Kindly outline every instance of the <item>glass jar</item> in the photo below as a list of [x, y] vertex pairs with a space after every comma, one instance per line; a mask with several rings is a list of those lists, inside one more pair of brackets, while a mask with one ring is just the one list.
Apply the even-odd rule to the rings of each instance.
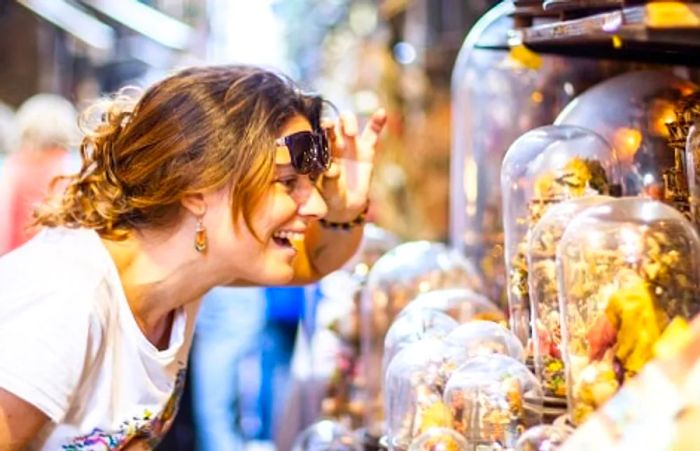
[[464, 436], [469, 444], [479, 449], [500, 449], [513, 447], [521, 434], [528, 428], [541, 423], [542, 411], [542, 390], [536, 378], [523, 363], [506, 355], [494, 354], [470, 359], [454, 371], [447, 384], [443, 399], [449, 410], [453, 420], [453, 428]]
[[620, 187], [620, 177], [617, 158], [614, 150], [599, 136], [590, 130], [573, 126], [543, 126], [525, 133], [510, 146], [503, 161], [501, 172], [501, 187], [503, 198], [506, 266], [508, 275], [508, 297], [511, 328], [523, 343], [527, 343], [530, 335], [530, 308], [528, 278], [527, 249], [532, 229], [550, 206], [566, 200], [594, 195], [605, 195], [618, 191]]
[[370, 435], [377, 436], [381, 434], [382, 409], [381, 380], [384, 339], [391, 322], [404, 307], [419, 294], [443, 288], [465, 288], [480, 292], [483, 286], [482, 282], [473, 266], [463, 255], [441, 243], [436, 243], [425, 241], [417, 241], [402, 244], [393, 249], [380, 258], [371, 269], [363, 292], [361, 306], [361, 373], [363, 377], [366, 419], [365, 424]]
[[465, 354], [469, 358], [497, 353], [509, 356], [521, 362], [525, 362], [525, 353], [522, 345], [512, 332], [499, 324], [492, 322], [476, 320], [468, 323], [463, 324], [454, 329], [445, 337], [445, 341], [448, 346], [453, 347], [460, 353]]
[[567, 226], [577, 214], [592, 206], [612, 200], [610, 196], [592, 196], [565, 201], [550, 208], [541, 218], [531, 232], [528, 248], [528, 280], [533, 329], [531, 338], [533, 346], [535, 371], [541, 383], [546, 397], [558, 398], [563, 401], [566, 397], [565, 373], [561, 347], [561, 325], [556, 273], [556, 248]]
[[447, 353], [447, 347], [443, 340], [433, 337], [428, 338], [409, 344], [392, 359], [388, 366], [384, 383], [384, 403], [386, 411], [386, 431], [387, 443], [390, 450], [406, 450], [414, 439], [432, 427], [452, 427], [452, 417], [443, 400], [445, 386], [453, 371], [466, 360], [465, 356], [457, 352]]
[[456, 321], [445, 313], [440, 311], [427, 308], [421, 308], [408, 311], [402, 311], [391, 325], [385, 339], [383, 360], [382, 365], [382, 377], [384, 377], [387, 368], [393, 357], [409, 344], [420, 340], [429, 337], [443, 338], [459, 325]]
[[471, 451], [471, 449], [466, 441], [462, 436], [452, 429], [441, 427], [432, 427], [412, 441], [408, 451]]
[[440, 310], [448, 314], [459, 323], [465, 323], [474, 320], [486, 320], [501, 323], [505, 325], [505, 313], [493, 303], [485, 296], [468, 289], [456, 288], [447, 288], [420, 294], [404, 308], [402, 312], [406, 312], [416, 309], [428, 308]]
[[700, 261], [698, 255], [700, 244], [694, 227], [677, 210], [660, 202], [641, 198], [622, 198], [591, 207], [577, 216], [567, 227], [557, 250], [557, 269], [562, 321], [562, 344], [566, 369], [569, 411], [573, 423], [579, 425], [598, 407], [612, 396], [622, 384], [638, 373], [655, 354], [655, 344], [663, 337], [665, 329], [676, 319], [691, 319], [700, 309]]

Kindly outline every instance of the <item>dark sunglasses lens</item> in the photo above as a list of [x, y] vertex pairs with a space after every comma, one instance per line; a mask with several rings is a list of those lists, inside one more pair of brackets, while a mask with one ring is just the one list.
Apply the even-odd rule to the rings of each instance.
[[305, 174], [309, 172], [309, 154], [314, 146], [310, 134], [300, 134], [302, 133], [286, 137], [286, 143], [290, 152], [291, 162], [296, 171], [302, 174]]
[[298, 173], [307, 174], [313, 172], [322, 172], [328, 168], [329, 158], [327, 139], [323, 133], [300, 132], [285, 138], [285, 142], [290, 152], [291, 162]]

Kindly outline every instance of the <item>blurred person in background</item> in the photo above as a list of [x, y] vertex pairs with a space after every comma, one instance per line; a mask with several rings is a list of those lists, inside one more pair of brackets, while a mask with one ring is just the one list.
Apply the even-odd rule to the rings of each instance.
[[263, 287], [216, 287], [205, 296], [198, 316], [191, 358], [191, 382], [192, 408], [198, 451], [235, 451], [244, 449], [244, 445], [260, 428], [260, 412], [257, 405], [259, 386], [265, 384], [258, 379], [266, 375], [259, 372], [261, 332], [265, 321], [266, 300]]
[[300, 287], [265, 287], [265, 317], [264, 326], [261, 332], [261, 380], [258, 403], [261, 425], [258, 435], [260, 439], [268, 441], [277, 439], [279, 425], [287, 420], [283, 416], [283, 410], [289, 390], [291, 358], [305, 304], [307, 288], [311, 290], [312, 286]]
[[0, 356], [0, 449], [149, 449], [156, 446], [173, 421], [182, 391], [195, 320], [202, 296], [216, 286], [300, 285], [313, 282], [343, 265], [361, 241], [377, 139], [387, 119], [384, 111], [377, 111], [360, 134], [354, 116], [343, 116], [336, 126], [321, 127], [322, 97], [302, 93], [291, 80], [273, 72], [247, 66], [221, 66], [186, 69], [153, 85], [137, 100], [121, 94], [92, 112], [95, 123], [87, 128], [81, 147], [82, 166], [77, 174], [65, 178], [66, 189], [38, 212], [37, 223], [45, 227], [34, 238], [0, 259]]
[[77, 169], [75, 157], [71, 156], [70, 146], [78, 140], [77, 114], [72, 104], [61, 96], [50, 94], [37, 94], [24, 102], [17, 111], [15, 122], [18, 137], [17, 146], [7, 158], [0, 171], [0, 255], [8, 252], [24, 243], [37, 232], [32, 226], [34, 208], [44, 200], [49, 193], [51, 182], [56, 176], [66, 174]]

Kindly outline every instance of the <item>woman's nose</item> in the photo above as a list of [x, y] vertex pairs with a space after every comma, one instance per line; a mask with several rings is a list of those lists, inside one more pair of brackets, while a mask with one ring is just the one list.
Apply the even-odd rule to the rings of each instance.
[[312, 217], [316, 219], [321, 219], [327, 214], [328, 208], [326, 203], [317, 188], [313, 186], [309, 195], [299, 206], [299, 214], [302, 216]]

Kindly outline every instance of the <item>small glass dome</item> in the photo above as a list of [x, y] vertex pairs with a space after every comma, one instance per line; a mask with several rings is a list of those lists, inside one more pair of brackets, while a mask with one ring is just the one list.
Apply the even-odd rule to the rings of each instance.
[[557, 451], [571, 434], [571, 430], [551, 425], [540, 425], [531, 428], [524, 432], [517, 442], [515, 447], [515, 451]]
[[414, 439], [431, 427], [450, 427], [452, 420], [450, 413], [442, 399], [446, 383], [453, 371], [462, 363], [466, 361], [466, 357], [455, 352], [447, 356], [447, 347], [443, 340], [433, 337], [429, 337], [420, 341], [409, 344], [392, 359], [387, 368], [384, 384], [384, 403], [386, 411], [386, 434], [389, 449], [406, 449]]
[[384, 352], [382, 367], [382, 375], [384, 375], [389, 364], [394, 356], [409, 344], [431, 336], [441, 338], [447, 335], [458, 326], [457, 321], [441, 311], [425, 308], [421, 309], [414, 309], [410, 311], [403, 312], [395, 319], [385, 337]]
[[448, 314], [459, 323], [465, 323], [474, 320], [485, 320], [497, 322], [505, 324], [505, 313], [486, 297], [469, 289], [453, 288], [447, 289], [442, 289], [420, 294], [402, 310], [402, 314], [416, 309], [429, 308], [439, 310]]
[[466, 353], [468, 358], [493, 354], [501, 354], [509, 356], [519, 361], [524, 363], [525, 359], [525, 353], [522, 345], [515, 335], [509, 330], [497, 323], [479, 320], [463, 324], [453, 330], [446, 336], [445, 341], [450, 347], [454, 347], [462, 354]]
[[356, 254], [343, 266], [343, 270], [347, 271], [360, 278], [365, 279], [374, 263], [383, 255], [400, 244], [400, 239], [390, 232], [371, 223], [366, 223], [364, 228], [362, 241]]
[[528, 281], [527, 250], [531, 230], [549, 207], [565, 200], [595, 195], [606, 195], [619, 190], [620, 178], [617, 158], [614, 150], [599, 136], [590, 130], [573, 126], [543, 126], [525, 133], [510, 146], [502, 164], [501, 183], [504, 211], [505, 252], [508, 277], [508, 294], [511, 328], [521, 341], [526, 343], [530, 335], [530, 307]]
[[689, 192], [689, 200], [691, 213], [691, 217], [696, 227], [700, 229], [700, 119], [698, 119], [690, 129], [688, 136], [685, 150], [686, 168]]
[[471, 451], [471, 449], [466, 441], [462, 436], [452, 429], [441, 427], [430, 428], [415, 439], [413, 441], [407, 451]]
[[328, 420], [323, 420], [313, 424], [300, 433], [296, 439], [291, 451], [362, 451], [362, 448], [352, 432], [339, 423]]
[[422, 241], [416, 241], [399, 245], [380, 258], [371, 269], [363, 292], [361, 306], [361, 365], [366, 391], [366, 424], [370, 434], [381, 434], [380, 424], [383, 417], [381, 403], [382, 397], [380, 392], [383, 348], [385, 336], [392, 321], [405, 306], [419, 294], [443, 288], [466, 288], [480, 292], [483, 285], [473, 266], [463, 255], [441, 243]]
[[693, 227], [678, 211], [660, 202], [641, 198], [622, 198], [589, 208], [574, 218], [567, 228], [557, 249], [557, 268], [562, 321], [562, 345], [566, 369], [569, 411], [574, 424], [579, 425], [598, 407], [612, 396], [622, 384], [638, 373], [655, 354], [655, 344], [663, 335], [666, 328], [677, 319], [691, 319], [700, 309], [700, 243]]
[[552, 207], [545, 213], [532, 230], [528, 247], [528, 280], [533, 329], [531, 338], [533, 344], [535, 369], [546, 396], [564, 399], [566, 395], [565, 373], [561, 349], [561, 325], [556, 273], [556, 248], [567, 226], [575, 216], [589, 207], [613, 200], [610, 196], [592, 196], [566, 201]]
[[527, 428], [541, 423], [543, 395], [539, 382], [523, 363], [506, 355], [495, 354], [471, 358], [454, 371], [447, 384], [443, 398], [453, 419], [453, 428], [464, 436], [469, 444], [479, 449], [500, 449], [514, 446], [518, 438]]

